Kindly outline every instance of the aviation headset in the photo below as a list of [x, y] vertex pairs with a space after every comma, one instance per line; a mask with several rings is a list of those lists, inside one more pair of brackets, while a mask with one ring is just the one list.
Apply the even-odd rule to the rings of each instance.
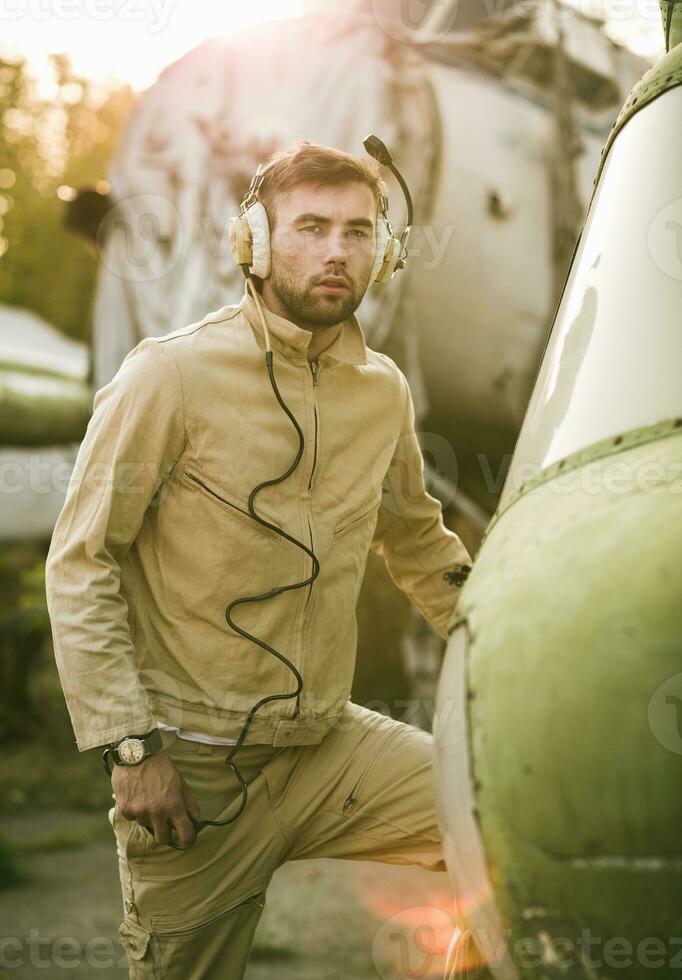
[[[269, 278], [271, 271], [271, 241], [269, 221], [265, 207], [258, 198], [259, 190], [269, 170], [274, 166], [274, 162], [265, 166], [259, 165], [240, 207], [240, 214], [229, 221], [229, 237], [232, 253], [237, 264], [248, 269], [244, 274], [248, 280], [251, 274], [261, 279]], [[388, 282], [398, 269], [404, 268], [407, 255], [406, 247], [412, 223], [412, 201], [405, 182], [397, 169], [387, 148], [378, 137], [370, 135], [363, 142], [367, 152], [381, 163], [387, 165], [396, 176], [405, 194], [408, 206], [408, 221], [399, 238], [394, 235], [388, 215], [388, 200], [384, 193], [380, 195], [379, 209], [375, 229], [375, 256], [368, 283], [382, 284]]]
[[[232, 759], [243, 743], [255, 712], [269, 701], [296, 698], [296, 708], [293, 717], [298, 717], [303, 678], [293, 663], [271, 646], [246, 631], [232, 620], [231, 611], [237, 605], [271, 599], [287, 591], [311, 585], [319, 573], [319, 560], [312, 549], [277, 526], [266, 521], [255, 512], [253, 502], [260, 489], [281, 483], [289, 477], [299, 464], [304, 448], [303, 431], [281, 396], [274, 377], [270, 335], [260, 299], [251, 276], [267, 279], [271, 271], [270, 227], [265, 207], [258, 199], [258, 192], [267, 173], [274, 164], [260, 165], [240, 206], [240, 215], [229, 220], [229, 234], [231, 249], [236, 263], [241, 267], [256, 305], [264, 334], [266, 367], [276, 400], [290, 419], [299, 439], [299, 448], [291, 465], [282, 475], [263, 482], [252, 489], [248, 501], [249, 513], [257, 522], [282, 536], [301, 549], [312, 559], [311, 575], [302, 581], [275, 587], [262, 594], [237, 598], [226, 607], [225, 615], [229, 626], [239, 634], [285, 663], [295, 676], [298, 688], [293, 692], [266, 696], [252, 706], [237, 740], [226, 757], [225, 762], [241, 784], [242, 796], [238, 810], [228, 820], [192, 820], [197, 833], [205, 826], [220, 826], [232, 823], [242, 814], [247, 801], [248, 790], [240, 772]], [[399, 238], [395, 237], [389, 221], [387, 198], [382, 193], [376, 225], [376, 249], [369, 282], [385, 283], [391, 279], [396, 271], [405, 267], [407, 256], [407, 242], [412, 225], [413, 209], [410, 193], [385, 144], [376, 136], [370, 135], [362, 142], [367, 152], [394, 173], [405, 196], [408, 210], [407, 223]], [[171, 841], [168, 846], [182, 850], [180, 845]], [[150, 834], [154, 836], [152, 828], [146, 827]]]

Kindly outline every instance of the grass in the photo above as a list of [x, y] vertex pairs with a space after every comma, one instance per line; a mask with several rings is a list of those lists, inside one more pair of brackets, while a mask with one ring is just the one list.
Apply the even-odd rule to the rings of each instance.
[[253, 946], [250, 957], [252, 961], [267, 962], [275, 962], [294, 959], [299, 955], [292, 949], [285, 947], [277, 946], [267, 943], [259, 943], [256, 941]]
[[62, 830], [57, 832], [29, 839], [11, 839], [11, 846], [15, 852], [25, 854], [48, 853], [59, 851], [79, 849], [84, 848], [92, 838], [90, 834], [79, 831]]

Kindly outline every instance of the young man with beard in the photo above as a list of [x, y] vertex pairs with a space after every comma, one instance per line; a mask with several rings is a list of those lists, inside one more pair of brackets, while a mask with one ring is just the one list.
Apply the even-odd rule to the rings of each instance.
[[[390, 358], [368, 348], [355, 312], [376, 272], [375, 237], [382, 183], [375, 162], [303, 141], [275, 156], [258, 193], [269, 219], [269, 274], [247, 283], [243, 300], [162, 337], [144, 339], [127, 355], [113, 381], [100, 389], [47, 557], [46, 583], [56, 659], [79, 750], [108, 746], [115, 806], [108, 812], [117, 841], [124, 914], [119, 930], [133, 976], [177, 980], [242, 978], [270, 878], [283, 861], [319, 857], [372, 860], [445, 870], [433, 796], [430, 734], [350, 702], [356, 647], [356, 604], [370, 546], [383, 556], [392, 577], [444, 638], [469, 556], [458, 537], [444, 526], [440, 504], [426, 492], [410, 392], [404, 375]], [[277, 390], [295, 423], [277, 398], [265, 362], [270, 347]]]

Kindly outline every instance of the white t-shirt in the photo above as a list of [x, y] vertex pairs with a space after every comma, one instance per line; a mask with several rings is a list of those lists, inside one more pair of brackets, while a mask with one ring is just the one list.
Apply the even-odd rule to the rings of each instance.
[[236, 739], [223, 738], [215, 736], [211, 736], [201, 733], [193, 732], [181, 729], [176, 726], [170, 726], [160, 722], [157, 722], [158, 729], [177, 732], [178, 737], [193, 741], [201, 742], [205, 744], [230, 745], [236, 744]]

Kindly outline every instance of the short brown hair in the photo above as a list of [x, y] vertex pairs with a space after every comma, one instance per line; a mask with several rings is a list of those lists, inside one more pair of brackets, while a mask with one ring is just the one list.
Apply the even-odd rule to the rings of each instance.
[[337, 149], [301, 139], [285, 149], [276, 152], [265, 162], [265, 166], [273, 165], [262, 181], [258, 196], [265, 207], [272, 227], [275, 223], [276, 209], [274, 205], [275, 197], [288, 191], [299, 184], [310, 182], [320, 186], [330, 185], [341, 186], [358, 181], [369, 186], [373, 193], [379, 209], [381, 196], [388, 193], [380, 172], [380, 165], [373, 157], [362, 158]]

